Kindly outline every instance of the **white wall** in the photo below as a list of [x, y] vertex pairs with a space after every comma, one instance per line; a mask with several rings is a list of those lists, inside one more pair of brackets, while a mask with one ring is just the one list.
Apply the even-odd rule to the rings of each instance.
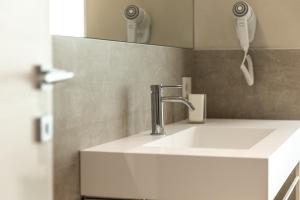
[[[300, 0], [248, 0], [254, 9], [258, 19], [257, 31], [255, 40], [252, 46], [256, 48], [292, 49], [300, 48], [300, 22], [299, 24], [300, 16]], [[197, 50], [206, 49], [238, 49], [239, 45], [234, 28], [234, 21], [232, 13], [232, 6], [238, 0], [195, 0], [195, 47]]]
[[50, 0], [50, 33], [53, 35], [74, 36], [75, 37], [84, 37], [85, 35], [85, 5], [84, 0]]

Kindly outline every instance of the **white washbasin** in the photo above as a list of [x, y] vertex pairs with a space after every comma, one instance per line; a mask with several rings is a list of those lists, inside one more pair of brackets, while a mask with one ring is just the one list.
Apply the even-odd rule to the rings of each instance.
[[166, 126], [167, 136], [151, 136], [149, 131], [129, 137], [87, 149], [81, 151], [80, 157], [81, 169], [81, 195], [88, 197], [126, 199], [176, 200], [273, 200], [287, 178], [300, 160], [300, 121], [245, 120], [233, 120], [211, 119], [206, 124], [198, 125], [182, 122]]
[[145, 146], [151, 147], [182, 148], [208, 148], [231, 149], [248, 149], [252, 147], [272, 132], [275, 129], [255, 128], [229, 128], [225, 127], [221, 128], [217, 127], [207, 127], [195, 126], [172, 135], [147, 144]]

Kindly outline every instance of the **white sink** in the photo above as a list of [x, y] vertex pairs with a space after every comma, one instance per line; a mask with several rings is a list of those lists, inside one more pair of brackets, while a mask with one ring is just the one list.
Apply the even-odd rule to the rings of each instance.
[[81, 195], [88, 197], [130, 199], [175, 200], [273, 200], [287, 178], [300, 160], [300, 121], [241, 120], [208, 120], [207, 124], [198, 125], [182, 122], [166, 126], [167, 136], [151, 136], [149, 131], [81, 151]]
[[272, 132], [275, 129], [253, 128], [225, 128], [207, 127], [195, 126], [172, 135], [147, 144], [145, 146], [151, 147], [182, 148], [208, 148], [231, 149], [248, 149], [252, 147]]

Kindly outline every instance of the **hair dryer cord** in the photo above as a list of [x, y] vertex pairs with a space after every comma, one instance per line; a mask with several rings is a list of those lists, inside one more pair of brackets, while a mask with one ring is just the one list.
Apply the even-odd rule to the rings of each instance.
[[[254, 84], [254, 72], [252, 59], [250, 55], [248, 54], [248, 50], [247, 50], [245, 51], [244, 52], [244, 56], [243, 61], [241, 65], [241, 69], [248, 85], [251, 86], [255, 85]], [[247, 67], [246, 65], [247, 62]]]

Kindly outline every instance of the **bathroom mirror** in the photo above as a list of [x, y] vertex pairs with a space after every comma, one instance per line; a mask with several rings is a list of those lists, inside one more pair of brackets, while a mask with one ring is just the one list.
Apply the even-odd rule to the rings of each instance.
[[186, 48], [193, 48], [194, 30], [194, 0], [50, 0], [51, 28], [52, 35], [61, 35], [82, 37], [107, 40], [156, 45]]

